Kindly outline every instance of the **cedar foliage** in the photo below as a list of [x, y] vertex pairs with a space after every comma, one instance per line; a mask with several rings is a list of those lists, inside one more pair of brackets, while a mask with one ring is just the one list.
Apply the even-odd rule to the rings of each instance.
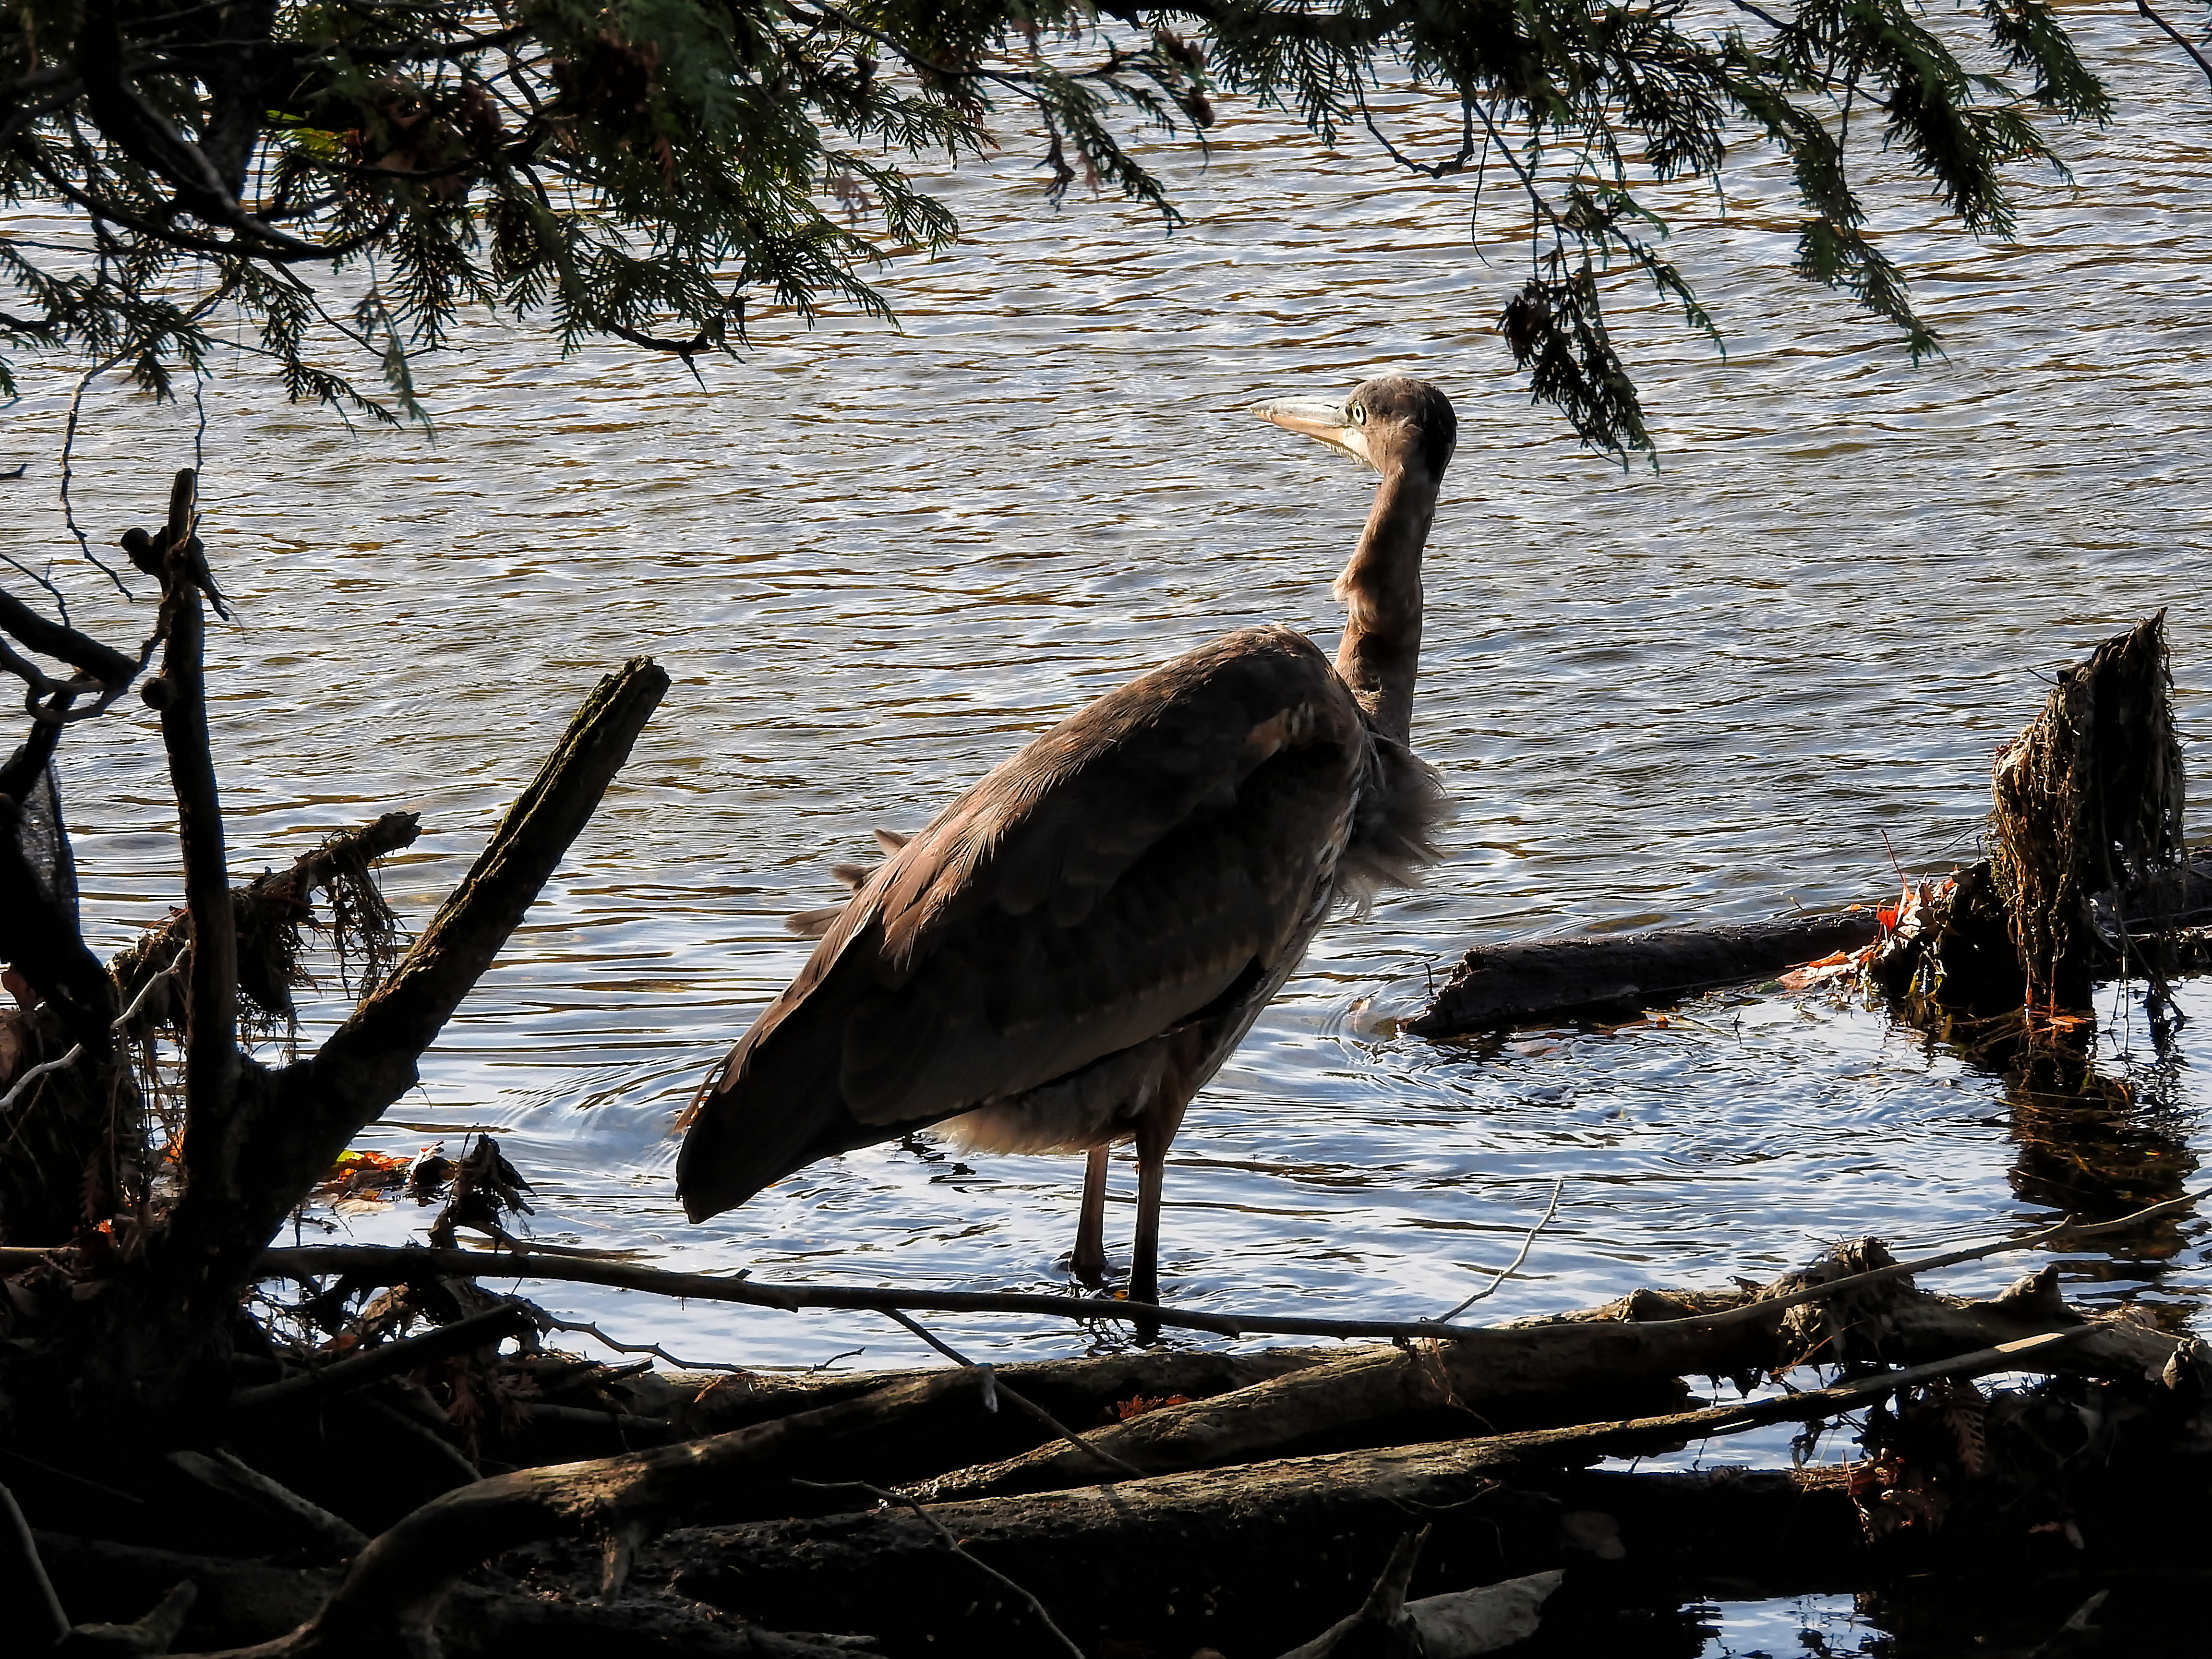
[[[1989, 0], [1936, 17], [1910, 0], [1806, 0], [1786, 12], [1745, 0], [1692, 10], [1684, 0], [1188, 0], [1155, 7], [1002, 0], [9, 0], [0, 15], [0, 201], [60, 210], [82, 233], [55, 238], [49, 217], [0, 236], [0, 395], [12, 389], [5, 354], [33, 350], [125, 369], [157, 397], [205, 366], [213, 321], [242, 314], [291, 395], [387, 421], [419, 416], [410, 365], [446, 341], [464, 305], [546, 325], [564, 349], [605, 338], [691, 360], [744, 344], [750, 307], [888, 308], [869, 277], [890, 256], [955, 241], [956, 217], [908, 174], [918, 158], [974, 159], [1005, 129], [1035, 132], [1053, 201], [1079, 180], [1179, 217], [1139, 140], [1201, 142], [1219, 93], [1292, 112], [1325, 143], [1371, 143], [1416, 174], [1508, 179], [1517, 188], [1529, 263], [1499, 323], [1537, 398], [1559, 406], [1587, 443], [1624, 455], [1652, 445], [1633, 380], [1606, 326], [1609, 275], [1646, 281], [1694, 327], [1719, 337], [1645, 200], [1652, 185], [1717, 175], [1732, 148], [1767, 147], [1787, 158], [1802, 204], [1794, 272], [1836, 289], [1896, 330], [1916, 360], [1937, 346], [1898, 268], [1867, 229], [1866, 185], [1882, 151], [1902, 157], [1969, 234], [2010, 233], [2007, 169], [2023, 161], [2056, 165], [2049, 118], [2105, 118], [2110, 104], [2046, 0]], [[1373, 106], [1373, 94], [1412, 85], [1458, 136], [1431, 153]]]

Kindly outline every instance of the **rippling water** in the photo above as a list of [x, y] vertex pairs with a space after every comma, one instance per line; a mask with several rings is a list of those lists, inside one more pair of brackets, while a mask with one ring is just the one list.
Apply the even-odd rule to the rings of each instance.
[[[1442, 1045], [1373, 1035], [1467, 945], [1555, 933], [1764, 915], [1868, 897], [1972, 851], [1993, 749], [2035, 711], [2049, 671], [2155, 606], [2169, 605], [2191, 768], [2209, 776], [2203, 472], [2209, 450], [2206, 88], [2130, 21], [2082, 26], [2124, 96], [2119, 122], [2065, 136], [2075, 182], [2023, 177], [2020, 244], [1983, 247], [1944, 235], [1911, 190], [1883, 216], [1950, 356], [1915, 371], [1884, 334], [1816, 290], [1765, 288], [1790, 237], [1782, 179], [1747, 158], [1725, 193], [1684, 198], [1679, 248], [1729, 335], [1726, 361], [1632, 298], [1620, 319], [1665, 452], [1657, 472], [1589, 457], [1526, 398], [1488, 326], [1522, 256], [1509, 234], [1468, 249], [1468, 185], [1412, 183], [1247, 115], [1226, 123], [1207, 165], [1167, 164], [1192, 224], [1172, 235], [1111, 203], [1048, 210], [1018, 158], [950, 181], [971, 239], [951, 256], [889, 273], [906, 331], [837, 320], [805, 333], [770, 319], [747, 362], [706, 366], [703, 388], [667, 365], [605, 350], [550, 362], [539, 337], [478, 322], [428, 382], [437, 434], [350, 432], [242, 372], [207, 389], [206, 533], [242, 624], [214, 638], [216, 738], [241, 873], [394, 804], [420, 806], [429, 830], [386, 884], [410, 919], [426, 918], [597, 675], [630, 653], [657, 656], [676, 684], [599, 818], [372, 1146], [404, 1150], [489, 1123], [538, 1193], [538, 1236], [776, 1278], [1006, 1289], [1061, 1284], [1080, 1164], [883, 1146], [813, 1166], [737, 1212], [692, 1229], [674, 1205], [671, 1120], [697, 1079], [805, 957], [780, 918], [833, 896], [825, 866], [867, 850], [870, 825], [914, 826], [1060, 714], [1172, 653], [1262, 619], [1334, 633], [1328, 583], [1366, 510], [1364, 476], [1242, 412], [1267, 392], [1335, 392], [1370, 372], [1419, 372], [1451, 392], [1463, 428], [1433, 541], [1417, 744], [1448, 778], [1461, 814], [1430, 884], [1327, 930], [1303, 972], [1191, 1111], [1170, 1164], [1163, 1267], [1171, 1299], [1197, 1307], [1413, 1316], [1441, 1311], [1506, 1261], [1563, 1176], [1561, 1212], [1487, 1310], [1498, 1317], [1595, 1303], [1636, 1285], [1763, 1276], [1863, 1231], [1917, 1248], [2172, 1194], [2204, 1153], [2212, 987], [2185, 988], [2191, 1025], [2161, 1058], [2122, 994], [2107, 1046], [2136, 1053], [2141, 1103], [2125, 1121], [2052, 1125], [2009, 1105], [1999, 1081], [1859, 1010], [1771, 995], [1711, 998], [1662, 1023]], [[134, 713], [72, 733], [63, 775], [100, 944], [118, 947], [176, 893], [151, 717]], [[854, 1315], [755, 1316], [551, 1285], [546, 1305], [699, 1359], [801, 1364], [864, 1346], [871, 1364], [926, 1361], [911, 1338]], [[167, 469], [191, 461], [193, 416], [101, 388], [90, 398], [76, 499], [97, 539], [158, 516]], [[0, 529], [15, 548], [59, 543], [52, 493], [64, 398], [38, 387], [4, 415]], [[2197, 1221], [2072, 1263], [2084, 1294], [2198, 1306], [2211, 1274]], [[943, 1321], [957, 1344], [1001, 1358], [1079, 1347], [1067, 1331]], [[345, 1222], [360, 1237], [397, 1239], [422, 1222], [411, 1209]], [[122, 638], [116, 607], [86, 585], [78, 611]], [[1125, 1248], [1134, 1179], [1121, 1165], [1111, 1242]], [[1986, 1289], [2020, 1270], [2001, 1260], [1945, 1281]]]

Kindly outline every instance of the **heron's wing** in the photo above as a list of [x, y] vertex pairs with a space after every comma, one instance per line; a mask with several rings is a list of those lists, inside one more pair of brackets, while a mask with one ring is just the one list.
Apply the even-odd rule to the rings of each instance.
[[1198, 1015], [1266, 972], [1303, 933], [1344, 843], [1370, 740], [1357, 708], [1312, 643], [1285, 629], [1231, 635], [1095, 702], [995, 770], [876, 870], [825, 935], [805, 969], [736, 1048], [695, 1122], [680, 1177], [693, 1204], [728, 1188], [714, 1176], [743, 1164], [750, 1185], [713, 1212], [812, 1158], [896, 1133], [1045, 1083]]

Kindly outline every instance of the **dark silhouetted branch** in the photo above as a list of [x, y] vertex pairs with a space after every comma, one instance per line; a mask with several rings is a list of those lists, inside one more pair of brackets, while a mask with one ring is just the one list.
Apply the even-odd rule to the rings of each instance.
[[177, 474], [171, 497], [163, 565], [163, 629], [167, 642], [161, 675], [145, 688], [146, 700], [158, 711], [178, 810], [186, 902], [194, 942], [189, 979], [189, 1008], [185, 1048], [185, 1089], [187, 1113], [184, 1153], [188, 1178], [197, 1182], [200, 1170], [225, 1169], [236, 1160], [231, 1143], [243, 1127], [236, 1098], [243, 1060], [238, 1048], [238, 954], [218, 784], [210, 744], [204, 668], [204, 622], [195, 567], [202, 557], [195, 547], [196, 474], [186, 468]]
[[[492, 1274], [591, 1284], [680, 1297], [782, 1310], [836, 1309], [876, 1312], [1005, 1313], [1164, 1326], [1235, 1336], [1261, 1334], [1479, 1341], [1571, 1328], [1565, 1321], [1507, 1329], [1425, 1321], [1334, 1319], [1204, 1311], [1097, 1297], [1027, 1292], [928, 1291], [886, 1287], [781, 1285], [753, 1279], [672, 1272], [618, 1262], [547, 1256], [526, 1249], [463, 1250], [350, 1245], [323, 1245], [268, 1250], [254, 1267], [259, 1275], [296, 1278], [342, 1272], [368, 1282], [399, 1283], [427, 1274], [467, 1276]], [[1638, 1328], [1661, 1331], [1669, 1326], [1706, 1331], [1771, 1321], [1790, 1308], [1877, 1284], [2064, 1237], [2080, 1238], [2120, 1231], [2164, 1215], [2183, 1213], [2209, 1195], [2191, 1194], [2110, 1222], [2078, 1224], [2069, 1219], [2032, 1232], [1765, 1296], [1749, 1296], [1729, 1308], [1644, 1323]]]
[[512, 1547], [589, 1530], [607, 1540], [609, 1589], [620, 1584], [629, 1550], [647, 1534], [710, 1504], [746, 1471], [783, 1462], [792, 1455], [881, 1425], [952, 1391], [967, 1392], [975, 1385], [963, 1373], [948, 1370], [898, 1383], [860, 1397], [699, 1441], [595, 1461], [517, 1472], [457, 1489], [416, 1510], [374, 1540], [315, 1619], [289, 1638], [257, 1651], [269, 1659], [351, 1659], [416, 1650], [404, 1644], [425, 1638], [447, 1589], [459, 1576]]
[[418, 1059], [496, 956], [593, 812], [669, 683], [664, 670], [641, 657], [602, 681], [572, 720], [556, 751], [501, 820], [486, 848], [385, 983], [314, 1054], [251, 1081], [253, 1101], [224, 1164], [206, 1170], [194, 1164], [171, 1227], [180, 1260], [228, 1289], [243, 1281], [264, 1245], [361, 1128], [375, 1119], [416, 1081]]
[[251, 1409], [310, 1395], [344, 1393], [454, 1355], [466, 1353], [535, 1328], [530, 1311], [518, 1304], [507, 1304], [413, 1337], [386, 1343], [281, 1381], [242, 1390], [230, 1398], [233, 1409]]

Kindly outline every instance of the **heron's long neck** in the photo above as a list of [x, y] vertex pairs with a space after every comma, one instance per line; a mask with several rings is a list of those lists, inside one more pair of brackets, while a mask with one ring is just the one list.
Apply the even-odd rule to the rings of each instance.
[[1336, 672], [1368, 711], [1374, 729], [1402, 743], [1407, 740], [1420, 641], [1423, 600], [1419, 566], [1436, 507], [1438, 482], [1423, 469], [1401, 466], [1383, 475], [1358, 544], [1333, 590], [1350, 611], [1335, 662]]

